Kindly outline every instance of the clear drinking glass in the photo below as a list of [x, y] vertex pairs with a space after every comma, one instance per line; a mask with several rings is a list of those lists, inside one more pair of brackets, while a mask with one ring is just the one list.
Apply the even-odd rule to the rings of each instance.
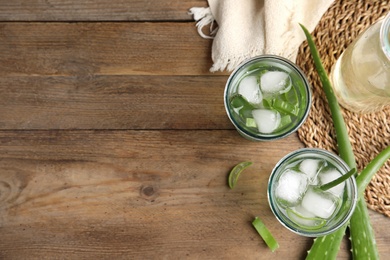
[[328, 190], [324, 191], [319, 188], [322, 184], [327, 183], [347, 173], [350, 169], [342, 159], [332, 153], [322, 149], [308, 148], [303, 148], [287, 155], [279, 161], [273, 170], [270, 176], [268, 186], [268, 200], [272, 211], [281, 224], [293, 232], [300, 235], [311, 237], [316, 237], [325, 235], [335, 231], [346, 223], [352, 215], [357, 202], [357, 188], [355, 177], [350, 177], [344, 182]]
[[347, 109], [354, 112], [361, 113], [373, 112], [381, 110], [385, 106], [390, 104], [390, 12], [385, 18], [378, 21], [367, 29], [350, 44], [339, 58], [333, 67], [330, 78], [333, 84], [334, 91], [340, 104]]
[[264, 55], [255, 57], [244, 62], [233, 71], [228, 80], [225, 88], [224, 97], [224, 102], [228, 117], [241, 135], [249, 140], [258, 141], [262, 141], [278, 139], [289, 135], [297, 130], [304, 122], [309, 112], [311, 103], [311, 93], [309, 84], [303, 72], [292, 62], [282, 57], [271, 55]]

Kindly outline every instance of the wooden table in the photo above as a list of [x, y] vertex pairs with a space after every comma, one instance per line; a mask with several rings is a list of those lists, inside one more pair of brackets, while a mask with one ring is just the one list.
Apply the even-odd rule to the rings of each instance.
[[[206, 1], [187, 0], [183, 1], [90, 0], [10, 1], [0, 0], [0, 259], [7, 259], [302, 259], [312, 244], [312, 239], [295, 235], [281, 226], [270, 211], [266, 195], [267, 179], [275, 163], [284, 155], [303, 146], [296, 135], [275, 142], [257, 143], [248, 141], [239, 136], [227, 118], [223, 104], [223, 93], [228, 74], [207, 72], [212, 63], [210, 58], [211, 42], [198, 36], [194, 22], [187, 12], [192, 6], [206, 6]], [[380, 254], [383, 259], [390, 257], [390, 230], [389, 219], [377, 213], [370, 211]], [[280, 248], [272, 254], [252, 227], [250, 222], [258, 215], [279, 241]], [[254, 161], [254, 165], [242, 175], [236, 188], [231, 191], [227, 185], [227, 176], [232, 166], [244, 160]], [[340, 259], [349, 259], [349, 244], [346, 238], [339, 253]]]

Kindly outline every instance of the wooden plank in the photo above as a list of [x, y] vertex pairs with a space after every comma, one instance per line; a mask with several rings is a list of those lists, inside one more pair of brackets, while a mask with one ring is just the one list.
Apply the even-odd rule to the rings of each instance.
[[46, 76], [0, 77], [0, 129], [234, 129], [226, 114], [223, 102], [224, 87], [228, 76], [209, 76], [205, 77], [185, 76], [91, 76], [87, 77], [57, 76], [52, 77]]
[[[110, 256], [137, 259], [168, 257], [177, 259], [186, 257], [197, 258], [225, 258], [231, 256], [243, 256], [248, 259], [258, 255], [271, 256], [269, 251], [250, 226], [250, 220], [256, 215], [261, 215], [276, 235], [282, 246], [277, 256], [302, 256], [310, 243], [309, 239], [296, 236], [284, 230], [271, 215], [266, 199], [266, 182], [269, 172], [278, 159], [287, 152], [301, 146], [296, 137], [275, 142], [272, 146], [265, 143], [256, 143], [247, 141], [238, 136], [234, 131], [30, 131], [0, 131], [0, 210], [0, 256], [5, 259], [26, 258], [100, 258]], [[255, 163], [241, 179], [237, 189], [229, 190], [226, 183], [227, 173], [234, 164], [243, 160], [251, 160]], [[290, 245], [302, 248], [291, 255]], [[285, 147], [284, 151], [280, 152], [279, 146]]]
[[[168, 129], [207, 129], [230, 128], [223, 107], [223, 90], [228, 73], [211, 74], [207, 71], [211, 64], [209, 53], [211, 41], [199, 38], [192, 24], [174, 23], [92, 23], [34, 23], [30, 24], [18, 23], [1, 23], [0, 28], [0, 53], [0, 89], [2, 94], [0, 98], [0, 129]], [[172, 77], [177, 74], [184, 77]], [[201, 79], [200, 75], [208, 76]]]
[[[219, 131], [0, 131], [0, 231], [0, 258], [5, 259], [15, 259], [70, 258], [75, 259], [116, 257], [130, 259], [182, 258], [213, 259], [269, 259], [274, 256], [280, 259], [302, 259], [312, 243], [312, 239], [298, 236], [288, 231], [278, 223], [269, 209], [266, 192], [269, 173], [279, 159], [287, 153], [303, 146], [295, 136], [269, 143], [257, 143], [244, 140], [233, 130]], [[275, 253], [271, 253], [251, 226], [250, 222], [255, 216], [261, 217], [280, 243], [280, 249]], [[378, 239], [379, 252], [383, 256], [388, 255], [389, 228], [386, 218], [376, 213], [370, 212]], [[235, 189], [231, 191], [227, 185], [227, 174], [234, 165], [242, 160], [250, 160], [255, 163], [242, 174]], [[340, 259], [349, 259], [348, 243], [345, 239], [340, 254]]]
[[162, 0], [145, 1], [133, 0], [113, 0], [109, 1], [101, 0], [52, 0], [48, 1], [42, 0], [16, 0], [10, 1], [4, 0], [0, 0], [0, 21], [145, 21], [160, 20], [158, 21], [173, 20], [188, 20], [192, 18], [188, 14], [189, 8], [199, 6], [203, 7], [207, 6], [207, 2], [202, 0], [172, 0], [168, 1]]
[[199, 36], [193, 23], [0, 23], [0, 76], [8, 76], [45, 75], [89, 77], [95, 75], [207, 75], [211, 66], [211, 47], [212, 41], [203, 39]]

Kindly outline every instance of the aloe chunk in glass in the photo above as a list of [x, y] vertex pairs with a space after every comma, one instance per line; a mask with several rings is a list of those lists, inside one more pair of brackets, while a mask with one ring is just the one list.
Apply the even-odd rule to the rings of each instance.
[[298, 67], [290, 61], [278, 56], [264, 55], [250, 59], [239, 66], [230, 76], [227, 82], [225, 90], [225, 107], [228, 115], [231, 121], [241, 135], [251, 140], [259, 141], [272, 140], [284, 137], [296, 131], [302, 124], [308, 115], [311, 103], [311, 94], [309, 85], [304, 75]]
[[357, 190], [355, 178], [351, 177], [337, 185], [327, 190], [321, 190], [321, 186], [339, 178], [350, 171], [349, 167], [337, 156], [325, 150], [309, 148], [305, 148], [293, 152], [282, 158], [272, 171], [269, 181], [268, 188], [268, 198], [272, 212], [285, 227], [298, 234], [305, 236], [316, 237], [331, 233], [335, 231], [349, 220], [353, 212], [357, 199]]

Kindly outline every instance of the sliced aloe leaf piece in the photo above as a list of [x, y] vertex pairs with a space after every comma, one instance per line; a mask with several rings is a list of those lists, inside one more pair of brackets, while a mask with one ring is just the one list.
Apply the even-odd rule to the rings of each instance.
[[230, 104], [237, 113], [238, 113], [241, 118], [245, 120], [245, 118], [252, 117], [252, 110], [255, 109], [253, 105], [248, 102], [243, 96], [239, 95], [236, 95], [232, 97], [230, 101]]
[[277, 98], [273, 99], [272, 105], [274, 109], [280, 112], [288, 114], [295, 116], [297, 116], [299, 112], [297, 105], [294, 105], [280, 99], [275, 99]]
[[256, 230], [271, 250], [273, 252], [277, 249], [279, 248], [279, 244], [262, 221], [257, 217], [253, 220], [252, 224]]
[[254, 118], [246, 118], [246, 126], [249, 127], [257, 128], [257, 126], [256, 122]]
[[230, 172], [229, 174], [228, 181], [229, 187], [232, 189], [236, 186], [238, 179], [242, 171], [254, 163], [248, 161], [244, 161], [244, 162], [239, 163], [235, 166], [233, 168]]
[[292, 221], [302, 228], [310, 230], [314, 230], [322, 228], [326, 223], [327, 221], [324, 219], [316, 217], [307, 217], [303, 216], [297, 212], [289, 208], [286, 209], [287, 214]]

